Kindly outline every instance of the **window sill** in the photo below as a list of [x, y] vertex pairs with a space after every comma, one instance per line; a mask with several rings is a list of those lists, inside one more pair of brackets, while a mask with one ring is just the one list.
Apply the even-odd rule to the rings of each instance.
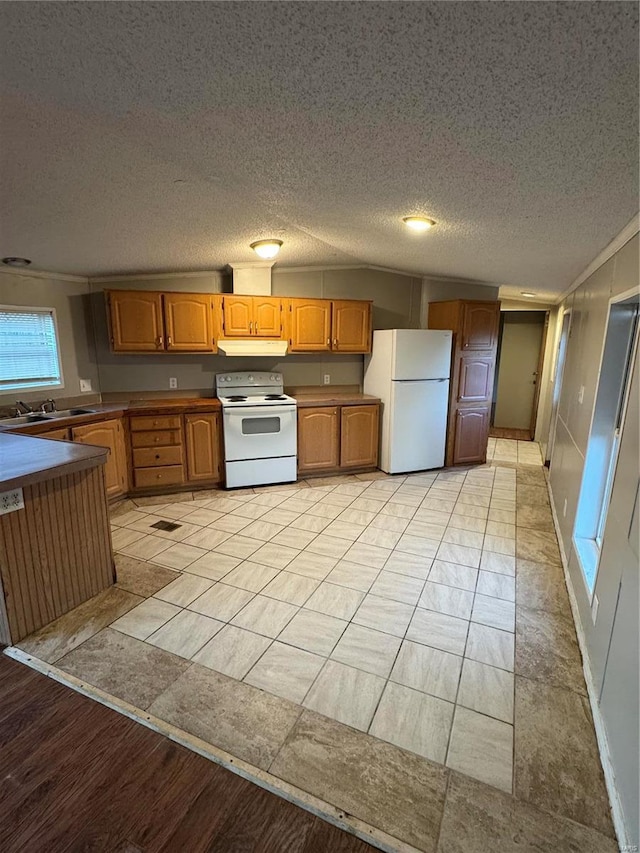
[[592, 599], [600, 556], [600, 551], [594, 539], [579, 537], [574, 537], [573, 542], [574, 546], [582, 572], [589, 598]]

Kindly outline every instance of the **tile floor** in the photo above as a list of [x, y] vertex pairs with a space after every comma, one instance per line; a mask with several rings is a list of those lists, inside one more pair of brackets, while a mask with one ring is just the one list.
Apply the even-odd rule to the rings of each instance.
[[[179, 571], [178, 578], [113, 622], [112, 628], [455, 769], [511, 793], [513, 756], [516, 511], [516, 471], [509, 464], [541, 462], [537, 444], [496, 439], [491, 446], [494, 466], [394, 477], [380, 474], [333, 478], [285, 487], [225, 492], [195, 500], [143, 505], [113, 518], [113, 547], [122, 554]], [[181, 526], [171, 533], [152, 528], [161, 519], [174, 520]]]

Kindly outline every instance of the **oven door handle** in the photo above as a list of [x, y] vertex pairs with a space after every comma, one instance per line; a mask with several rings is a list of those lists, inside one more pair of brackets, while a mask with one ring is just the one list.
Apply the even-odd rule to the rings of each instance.
[[288, 415], [296, 411], [295, 405], [277, 405], [273, 406], [240, 407], [226, 408], [222, 411], [225, 418], [234, 419], [252, 417], [250, 418], [261, 417], [272, 417], [280, 415]]

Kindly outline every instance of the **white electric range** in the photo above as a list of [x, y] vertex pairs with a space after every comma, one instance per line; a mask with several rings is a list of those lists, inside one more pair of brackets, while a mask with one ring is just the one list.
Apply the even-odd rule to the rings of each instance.
[[297, 431], [296, 400], [283, 393], [283, 377], [281, 373], [267, 372], [237, 372], [217, 374], [215, 379], [216, 393], [222, 404], [226, 481], [227, 488], [291, 482], [297, 478]]

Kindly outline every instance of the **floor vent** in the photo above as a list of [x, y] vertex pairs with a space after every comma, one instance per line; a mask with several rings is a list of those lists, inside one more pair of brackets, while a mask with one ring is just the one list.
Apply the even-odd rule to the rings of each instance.
[[178, 529], [183, 525], [176, 523], [163, 520], [159, 520], [159, 521], [151, 525], [151, 527], [160, 530], [171, 532]]

